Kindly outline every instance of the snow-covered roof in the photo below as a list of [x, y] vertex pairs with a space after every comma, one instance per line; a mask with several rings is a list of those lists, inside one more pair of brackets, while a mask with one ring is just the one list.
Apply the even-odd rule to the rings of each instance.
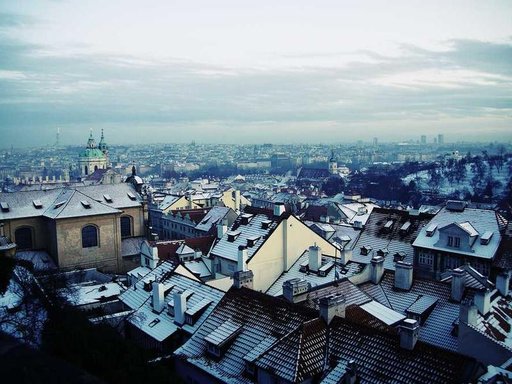
[[[456, 211], [450, 210], [445, 207], [436, 215], [432, 218], [427, 227], [433, 227], [437, 224], [437, 230], [435, 230], [432, 236], [427, 236], [426, 228], [422, 228], [413, 244], [414, 247], [418, 247], [436, 250], [449, 251], [449, 252], [463, 254], [467, 256], [492, 259], [495, 255], [501, 240], [498, 221], [495, 211], [483, 209], [466, 208], [462, 211]], [[471, 249], [470, 252], [452, 247], [448, 248], [446, 246], [438, 244], [440, 236], [439, 230], [452, 224], [459, 226], [471, 236], [480, 236], [487, 232], [492, 232], [493, 236], [489, 240], [487, 244], [483, 244], [478, 238], [470, 245]]]
[[96, 215], [121, 213], [121, 209], [141, 206], [142, 199], [130, 184], [116, 184], [98, 185], [35, 191], [7, 193], [0, 193], [0, 202], [7, 204], [8, 208], [0, 211], [0, 220], [13, 219], [42, 216], [54, 219]]
[[[224, 292], [178, 273], [176, 266], [170, 262], [165, 261], [155, 268], [119, 297], [122, 302], [135, 311], [129, 316], [128, 321], [133, 325], [157, 341], [161, 342], [180, 329], [190, 334], [194, 333], [211, 312], [223, 296]], [[175, 318], [168, 311], [169, 303], [173, 304], [173, 295], [177, 292], [187, 292], [186, 307], [186, 314], [199, 315], [193, 324], [184, 323], [183, 325], [178, 325], [174, 322]], [[164, 308], [161, 313], [157, 313], [153, 310], [152, 301], [152, 284], [155, 280], [163, 285], [164, 293]], [[147, 286], [150, 290], [144, 290]]]

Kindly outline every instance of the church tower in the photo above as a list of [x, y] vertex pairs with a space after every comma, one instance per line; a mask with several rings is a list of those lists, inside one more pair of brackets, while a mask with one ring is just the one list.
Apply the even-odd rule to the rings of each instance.
[[79, 156], [79, 165], [81, 172], [81, 176], [84, 177], [89, 175], [93, 173], [99, 169], [106, 169], [108, 164], [108, 147], [104, 141], [103, 132], [100, 144], [105, 148], [105, 153], [99, 148], [96, 145], [91, 129], [89, 138], [85, 149]]
[[332, 149], [330, 160], [329, 158], [328, 170], [331, 175], [337, 174], [338, 172], [336, 159], [334, 155], [334, 151]]

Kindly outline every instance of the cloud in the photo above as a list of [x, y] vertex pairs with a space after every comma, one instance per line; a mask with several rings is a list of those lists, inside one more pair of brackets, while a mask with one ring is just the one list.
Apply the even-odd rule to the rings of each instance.
[[[57, 126], [66, 128], [70, 138], [80, 140], [87, 127], [111, 128], [113, 141], [131, 140], [189, 140], [190, 135], [208, 141], [220, 141], [224, 135], [237, 142], [281, 140], [306, 141], [352, 140], [378, 135], [398, 139], [418, 134], [426, 129], [439, 129], [452, 125], [461, 130], [458, 122], [464, 122], [468, 136], [485, 138], [487, 132], [511, 139], [510, 130], [506, 130], [512, 115], [511, 73], [512, 45], [468, 40], [453, 40], [441, 51], [427, 50], [411, 45], [401, 47], [402, 55], [390, 57], [368, 51], [359, 51], [347, 55], [350, 59], [342, 64], [314, 65], [316, 59], [300, 65], [271, 68], [233, 68], [178, 59], [152, 60], [142, 57], [88, 53], [86, 49], [60, 53], [43, 46], [33, 45], [9, 37], [0, 42], [0, 126], [9, 146], [11, 141], [20, 142], [19, 129], [46, 130], [52, 138]], [[140, 135], [135, 132], [140, 127], [151, 128], [152, 135]], [[191, 132], [185, 136], [183, 127]]]

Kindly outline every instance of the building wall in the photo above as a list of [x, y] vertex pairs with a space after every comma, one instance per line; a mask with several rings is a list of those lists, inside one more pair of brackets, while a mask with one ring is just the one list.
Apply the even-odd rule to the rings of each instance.
[[[142, 206], [140, 207], [127, 208], [121, 209], [125, 212], [121, 216], [127, 215], [132, 217], [132, 236], [137, 237], [146, 235], [145, 234], [144, 217], [143, 210]], [[120, 226], [120, 220], [119, 223]], [[120, 232], [120, 227], [119, 230]]]
[[32, 228], [32, 235], [33, 249], [48, 249], [50, 244], [50, 238], [47, 233], [47, 225], [44, 219], [40, 217], [35, 217], [31, 218], [25, 218], [10, 220], [4, 222], [4, 231], [5, 235], [11, 239], [11, 241], [16, 242], [15, 233], [18, 228], [27, 227]]
[[272, 285], [283, 272], [288, 270], [309, 247], [316, 244], [320, 247], [323, 254], [335, 256], [335, 247], [319, 235], [314, 232], [294, 216], [290, 216], [288, 219], [284, 219], [260, 248], [256, 254], [249, 260], [248, 268], [253, 271], [254, 276], [253, 285], [253, 290], [265, 291]]
[[[119, 215], [103, 215], [99, 216], [94, 216], [56, 220], [57, 245], [59, 260], [59, 267], [64, 269], [81, 268], [97, 268], [107, 271], [120, 271], [122, 267], [121, 252], [121, 240], [119, 228]], [[82, 239], [81, 232], [83, 227], [90, 224], [97, 226], [99, 230], [98, 247], [82, 248]]]

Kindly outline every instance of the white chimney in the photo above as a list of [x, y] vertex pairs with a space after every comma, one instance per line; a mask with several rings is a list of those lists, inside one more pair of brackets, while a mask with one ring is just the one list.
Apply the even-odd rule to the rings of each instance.
[[510, 274], [511, 273], [505, 272], [501, 272], [496, 278], [496, 287], [501, 294], [501, 295], [506, 296], [507, 296], [509, 292]]
[[187, 305], [186, 298], [183, 292], [177, 292], [173, 294], [174, 308], [174, 322], [179, 325], [183, 325], [185, 322], [185, 312], [187, 308]]
[[247, 265], [248, 256], [248, 252], [246, 247], [242, 245], [238, 247], [238, 260], [237, 271], [246, 271], [248, 270]]
[[283, 295], [289, 302], [296, 303], [305, 300], [308, 292], [310, 288], [310, 284], [304, 279], [295, 278], [285, 281], [283, 284]]
[[153, 310], [158, 313], [162, 312], [164, 308], [164, 285], [161, 283], [157, 282], [153, 282], [152, 299], [153, 306]]
[[240, 211], [240, 207], [241, 201], [240, 192], [239, 190], [235, 190], [235, 211], [238, 212]]
[[485, 290], [478, 291], [474, 296], [474, 302], [478, 310], [482, 315], [486, 315], [489, 312], [490, 308], [490, 299], [491, 293], [489, 289], [485, 289]]
[[317, 272], [318, 270], [322, 265], [322, 260], [321, 249], [316, 244], [314, 245], [309, 247], [309, 261], [308, 265], [310, 271]]
[[461, 301], [464, 293], [465, 285], [465, 270], [459, 268], [452, 270], [451, 293], [451, 299], [457, 302]]
[[404, 262], [399, 260], [395, 265], [395, 282], [394, 287], [403, 290], [408, 290], [411, 288], [413, 280], [413, 267], [411, 263]]
[[227, 222], [227, 221], [225, 218], [217, 223], [217, 238], [220, 239], [224, 236], [228, 229]]
[[336, 294], [321, 298], [319, 302], [320, 314], [328, 326], [334, 317], [334, 316], [338, 316], [344, 318], [345, 316], [346, 303], [345, 296], [341, 294]]
[[285, 205], [282, 203], [275, 203], [274, 206], [274, 216], [280, 217], [285, 211]]
[[461, 302], [459, 309], [459, 321], [460, 323], [464, 323], [470, 325], [476, 325], [477, 321], [477, 309], [475, 305], [474, 305], [472, 301], [466, 301], [462, 303]]
[[158, 248], [156, 247], [152, 247], [151, 250], [151, 254], [152, 258], [149, 261], [149, 268], [152, 269], [156, 268], [159, 259], [158, 252]]
[[379, 283], [383, 275], [384, 271], [383, 262], [384, 264], [384, 257], [380, 256], [376, 256], [372, 258], [371, 263], [371, 279], [372, 283], [377, 284]]
[[352, 258], [352, 249], [345, 249], [345, 248], [341, 251], [341, 255], [340, 260], [342, 264], [347, 264]]
[[409, 350], [413, 350], [418, 339], [419, 335], [420, 328], [417, 320], [411, 319], [405, 319], [400, 327], [400, 347]]

